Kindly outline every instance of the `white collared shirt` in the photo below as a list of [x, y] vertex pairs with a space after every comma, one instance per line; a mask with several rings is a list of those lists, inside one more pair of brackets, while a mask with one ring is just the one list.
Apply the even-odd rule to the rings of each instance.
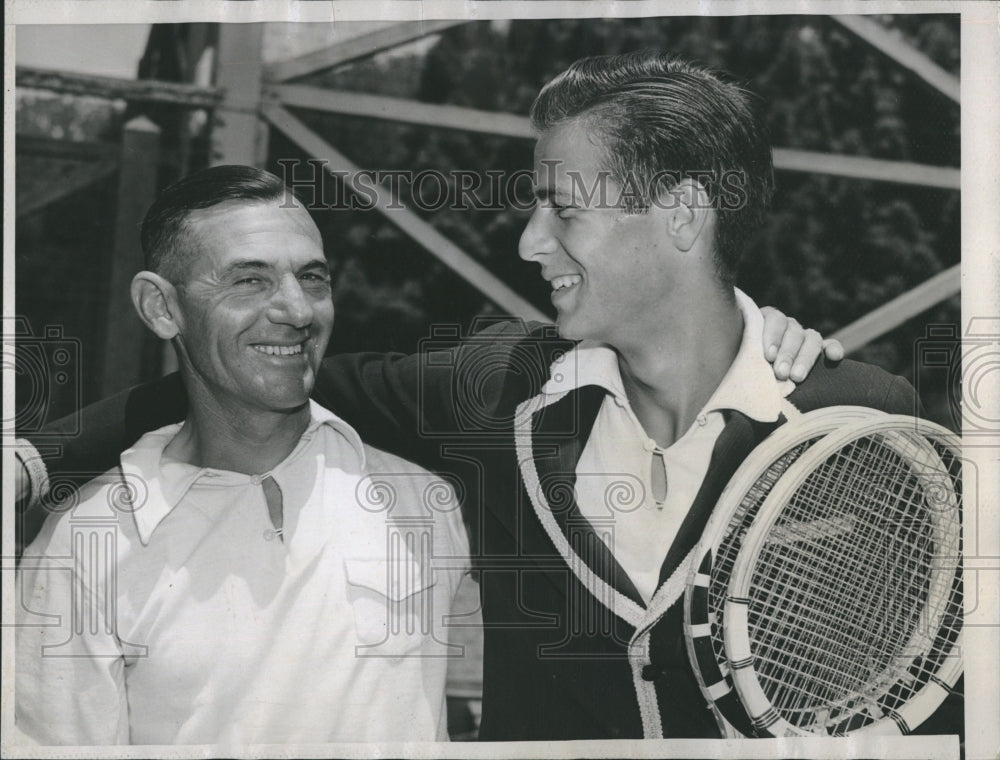
[[313, 402], [311, 424], [292, 453], [271, 471], [283, 500], [283, 537], [272, 528], [260, 477], [198, 467], [164, 458], [163, 450], [180, 428], [176, 424], [146, 435], [121, 457], [121, 466], [85, 488], [76, 507], [50, 518], [23, 558], [18, 574], [16, 721], [21, 731], [42, 744], [211, 744], [224, 747], [341, 741], [429, 741], [446, 739], [445, 677], [450, 649], [444, 621], [469, 562], [468, 542], [454, 494], [447, 484], [411, 463], [364, 445], [350, 426]]
[[[555, 394], [594, 384], [608, 391], [576, 468], [576, 495], [578, 507], [610, 549], [648, 604], [657, 587], [661, 564], [703, 482], [715, 444], [724, 426], [723, 409], [736, 410], [757, 421], [776, 422], [785, 404], [784, 399], [796, 387], [792, 381], [778, 381], [763, 354], [763, 318], [756, 304], [738, 289], [735, 295], [745, 324], [738, 354], [718, 387], [697, 416], [694, 424], [668, 448], [660, 449], [644, 430], [627, 399], [615, 351], [601, 344], [583, 341], [554, 365], [542, 393]], [[665, 501], [660, 505], [655, 501], [651, 471], [662, 462], [667, 484]]]

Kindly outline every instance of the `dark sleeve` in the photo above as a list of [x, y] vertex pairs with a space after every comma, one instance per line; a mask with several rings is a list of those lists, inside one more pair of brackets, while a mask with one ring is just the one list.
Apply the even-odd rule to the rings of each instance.
[[798, 407], [804, 411], [838, 405], [853, 405], [869, 407], [889, 413], [923, 417], [924, 411], [916, 392], [912, 385], [902, 377], [893, 375], [876, 366], [846, 359], [838, 363], [823, 359], [815, 364], [809, 375], [796, 389], [789, 398]]
[[507, 320], [459, 341], [456, 336], [422, 342], [420, 352], [412, 355], [367, 353], [334, 356], [325, 359], [317, 376], [314, 398], [353, 426], [366, 442], [433, 469], [435, 442], [458, 439], [471, 433], [477, 435], [508, 432], [506, 401], [521, 398], [544, 381], [552, 353], [564, 347], [562, 342], [552, 338], [542, 326]]
[[[334, 356], [323, 359], [312, 397], [350, 423], [367, 443], [430, 467], [426, 443], [430, 439], [451, 437], [489, 424], [507, 379], [511, 352], [538, 326], [515, 322], [501, 322], [462, 341], [456, 333], [422, 342], [421, 352], [414, 355], [367, 353]], [[117, 465], [120, 454], [145, 433], [184, 419], [188, 401], [178, 372], [90, 405], [41, 429], [38, 433], [24, 435], [42, 455], [51, 481], [58, 477], [79, 485]]]
[[[417, 355], [363, 353], [328, 357], [321, 363], [313, 393], [314, 398], [356, 427], [363, 439], [375, 446], [399, 453], [401, 444], [413, 438], [420, 425], [434, 421], [440, 428], [447, 427], [452, 410], [448, 402], [449, 377], [446, 368], [457, 350], [454, 346], [439, 366], [430, 365], [432, 371], [420, 373], [427, 364]], [[122, 452], [130, 447], [145, 433], [185, 419], [188, 399], [178, 372], [167, 376], [122, 392], [87, 406], [46, 426], [40, 431], [23, 435], [41, 454], [51, 482], [80, 485], [115, 466]], [[433, 396], [423, 404], [419, 403], [425, 395]]]
[[144, 433], [184, 419], [187, 406], [187, 397], [177, 372], [149, 383], [135, 387], [85, 407], [77, 412], [49, 424], [36, 433], [22, 435], [41, 453], [51, 480], [58, 476], [79, 485], [117, 465], [121, 452], [132, 446]]
[[919, 417], [924, 417], [924, 409], [918, 395], [912, 385], [901, 376], [891, 376], [892, 380], [886, 392], [885, 398], [880, 408], [888, 413], [908, 415]]
[[440, 433], [455, 428], [455, 413], [453, 396], [450, 392], [458, 350], [453, 348], [441, 352], [436, 358], [437, 363], [429, 362], [428, 355], [363, 353], [339, 355], [326, 358], [319, 369], [313, 394], [316, 401], [342, 418], [355, 428], [366, 443], [414, 461], [420, 460], [419, 443], [422, 434]]

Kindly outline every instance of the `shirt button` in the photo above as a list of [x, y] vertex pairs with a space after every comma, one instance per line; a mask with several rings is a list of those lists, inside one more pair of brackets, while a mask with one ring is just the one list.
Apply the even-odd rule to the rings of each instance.
[[643, 445], [644, 450], [648, 452], [654, 452], [657, 448], [656, 442], [649, 438]]
[[707, 416], [703, 413], [697, 416], [697, 422], [699, 426], [705, 426], [707, 423]]
[[272, 541], [277, 535], [276, 531], [272, 529], [268, 529], [263, 532], [263, 536], [265, 541]]
[[261, 478], [259, 475], [255, 475], [251, 477], [251, 481], [252, 485], [257, 486], [261, 485]]

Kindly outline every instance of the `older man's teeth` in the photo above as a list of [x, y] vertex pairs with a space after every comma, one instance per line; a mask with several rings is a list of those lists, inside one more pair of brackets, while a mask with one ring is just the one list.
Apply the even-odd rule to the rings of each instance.
[[270, 355], [279, 355], [286, 356], [298, 354], [302, 352], [303, 348], [302, 344], [297, 344], [290, 346], [268, 345], [253, 345], [254, 349], [262, 353]]
[[578, 284], [583, 279], [579, 276], [575, 275], [567, 275], [554, 278], [551, 282], [552, 288], [556, 291]]

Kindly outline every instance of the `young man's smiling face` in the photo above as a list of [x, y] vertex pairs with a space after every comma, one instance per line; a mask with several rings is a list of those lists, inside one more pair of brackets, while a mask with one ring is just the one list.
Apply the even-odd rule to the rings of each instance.
[[334, 315], [329, 272], [319, 231], [301, 205], [278, 201], [231, 201], [189, 214], [180, 244], [194, 246], [187, 274], [177, 288], [180, 327], [179, 338], [193, 374], [189, 381], [202, 385], [216, 401], [228, 408], [254, 412], [295, 410], [306, 404], [332, 330]]
[[557, 311], [557, 323], [562, 336], [573, 340], [592, 339], [618, 347], [640, 339], [644, 323], [649, 324], [670, 292], [672, 257], [668, 255], [662, 210], [654, 206], [646, 213], [628, 214], [621, 208], [622, 185], [610, 177], [599, 139], [583, 120], [573, 119], [542, 132], [535, 147], [535, 173], [537, 205], [520, 239], [519, 254], [523, 259], [540, 263], [542, 277], [552, 285], [552, 301]]

